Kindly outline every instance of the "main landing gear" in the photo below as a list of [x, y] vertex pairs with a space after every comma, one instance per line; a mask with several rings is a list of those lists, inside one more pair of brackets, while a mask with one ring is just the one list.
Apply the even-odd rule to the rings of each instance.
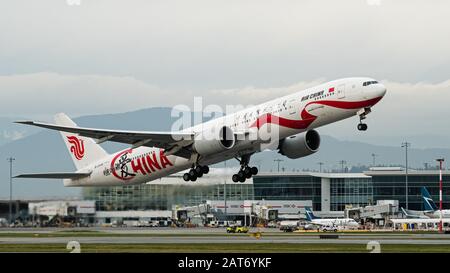
[[365, 108], [358, 112], [358, 114], [360, 119], [360, 123], [357, 125], [357, 129], [360, 131], [366, 131], [368, 128], [367, 124], [361, 122], [367, 117], [365, 116], [371, 112], [371, 109], [369, 108]]
[[202, 166], [198, 165], [196, 166], [191, 168], [188, 172], [183, 175], [183, 180], [186, 181], [196, 181], [198, 177], [199, 178], [203, 176], [203, 174], [207, 174], [209, 171], [209, 167], [207, 166]]
[[241, 160], [239, 160], [240, 162], [241, 167], [238, 173], [233, 175], [232, 177], [232, 181], [236, 183], [239, 182], [243, 183], [245, 180], [250, 178], [258, 173], [258, 168], [248, 166], [249, 162], [250, 156], [243, 156]]

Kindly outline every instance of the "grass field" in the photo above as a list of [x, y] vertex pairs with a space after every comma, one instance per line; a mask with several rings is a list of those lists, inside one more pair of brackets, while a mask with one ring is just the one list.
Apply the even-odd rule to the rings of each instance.
[[[364, 244], [353, 243], [347, 244], [338, 244], [328, 243], [324, 240], [317, 243], [300, 243], [276, 242], [283, 237], [291, 239], [295, 237], [303, 237], [320, 240], [318, 236], [321, 232], [294, 233], [272, 232], [263, 232], [261, 236], [274, 241], [269, 243], [263, 243], [256, 241], [252, 243], [219, 243], [215, 242], [209, 243], [180, 243], [176, 240], [172, 243], [147, 242], [127, 244], [120, 242], [103, 243], [102, 241], [93, 243], [82, 243], [80, 252], [87, 253], [193, 253], [293, 253], [298, 252], [313, 253], [342, 253], [369, 252]], [[181, 230], [177, 233], [135, 233], [123, 231], [113, 232], [90, 230], [65, 230], [46, 232], [20, 231], [0, 232], [0, 252], [59, 252], [66, 253], [70, 252], [61, 241], [37, 243], [31, 238], [65, 238], [69, 241], [75, 238], [92, 237], [104, 238], [109, 237], [162, 237], [166, 238], [175, 237], [192, 237], [201, 239], [207, 237], [247, 237], [253, 234], [229, 234], [225, 232], [185, 232]], [[410, 240], [402, 244], [383, 244], [380, 249], [384, 253], [400, 253], [413, 252], [417, 253], [438, 252], [450, 253], [450, 244], [437, 244], [427, 243], [423, 244], [413, 243], [417, 239], [424, 239], [420, 234], [436, 234], [436, 232], [368, 232], [355, 234], [341, 233], [329, 233], [343, 235], [338, 239], [345, 241], [357, 237], [358, 239], [377, 240], [380, 236], [398, 240]], [[440, 240], [448, 236], [427, 236], [426, 240]], [[12, 238], [22, 238], [22, 242], [16, 242]], [[419, 234], [419, 236], [408, 236], [408, 234]]]
[[[123, 244], [87, 244], [81, 245], [81, 252], [84, 253], [303, 253], [357, 253], [355, 252], [369, 253], [365, 245], [357, 244], [285, 244], [283, 243], [263, 244], [254, 243], [256, 244], [135, 244], [131, 245]], [[71, 250], [67, 250], [65, 244], [0, 244], [0, 252], [58, 252], [67, 253]], [[382, 253], [420, 253], [443, 252], [450, 253], [450, 245], [411, 245], [384, 245], [380, 248]]]

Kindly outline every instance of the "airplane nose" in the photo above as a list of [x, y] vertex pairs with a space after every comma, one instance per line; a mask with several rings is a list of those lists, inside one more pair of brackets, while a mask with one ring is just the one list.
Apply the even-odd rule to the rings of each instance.
[[378, 95], [378, 96], [383, 97], [386, 93], [387, 89], [386, 88], [383, 84], [379, 84], [379, 87], [377, 91]]

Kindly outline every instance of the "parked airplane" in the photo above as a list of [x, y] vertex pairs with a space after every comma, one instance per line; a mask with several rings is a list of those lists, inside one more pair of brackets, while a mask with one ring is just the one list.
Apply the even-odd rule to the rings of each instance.
[[312, 211], [309, 207], [305, 207], [306, 212], [306, 216], [307, 220], [313, 224], [321, 226], [334, 227], [352, 227], [354, 228], [359, 226], [359, 225], [354, 219], [350, 218], [320, 218], [315, 216]]
[[[357, 128], [363, 131], [367, 130], [367, 125], [362, 122], [371, 111], [372, 107], [382, 99], [386, 92], [386, 87], [371, 78], [346, 78], [333, 81], [269, 101], [265, 103], [176, 132], [159, 132], [112, 130], [79, 127], [64, 114], [56, 114], [54, 124], [31, 121], [16, 121], [20, 123], [60, 131], [75, 164], [77, 171], [72, 173], [35, 173], [18, 175], [17, 178], [53, 178], [64, 179], [64, 186], [109, 186], [144, 183], [191, 168], [183, 177], [185, 181], [193, 181], [207, 173], [210, 165], [234, 158], [238, 159], [241, 166], [239, 171], [231, 177], [234, 182], [243, 182], [258, 172], [258, 168], [249, 166], [251, 155], [261, 151], [263, 143], [274, 142], [279, 153], [291, 159], [305, 157], [318, 151], [320, 144], [320, 135], [313, 129], [357, 115], [360, 121]], [[131, 147], [110, 155], [98, 144], [108, 141], [130, 144]], [[265, 137], [265, 132], [270, 132], [270, 138]]]
[[[413, 224], [419, 226], [414, 227], [415, 229], [420, 228], [425, 228], [423, 227], [430, 228], [438, 228], [440, 221], [440, 219], [432, 218], [424, 219], [420, 218], [408, 219], [397, 219], [393, 218], [395, 219], [389, 219], [389, 221], [393, 223], [395, 227], [395, 225], [409, 224], [409, 225]], [[446, 218], [442, 220], [444, 230], [445, 229], [447, 229], [450, 225], [450, 218]]]
[[401, 209], [402, 213], [407, 217], [405, 218], [418, 219], [427, 219], [431, 218], [429, 216], [425, 215], [424, 211], [408, 210], [407, 210], [402, 207]]
[[[401, 208], [404, 215], [408, 218], [424, 218], [422, 219], [431, 218], [440, 218], [440, 211], [437, 205], [436, 205], [426, 187], [422, 187], [421, 190], [422, 198], [424, 207], [423, 211], [410, 210], [406, 210], [403, 208]], [[442, 213], [442, 217], [445, 218], [450, 218], [450, 210], [446, 209], [445, 211], [443, 208]]]

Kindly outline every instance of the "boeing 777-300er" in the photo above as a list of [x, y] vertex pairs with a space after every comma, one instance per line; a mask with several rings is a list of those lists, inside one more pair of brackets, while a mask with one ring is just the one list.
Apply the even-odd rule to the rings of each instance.
[[[261, 151], [264, 143], [276, 141], [272, 149], [277, 149], [279, 153], [291, 159], [305, 157], [318, 151], [320, 144], [320, 137], [315, 128], [332, 123], [357, 115], [359, 119], [358, 130], [367, 131], [367, 125], [362, 122], [371, 111], [372, 107], [382, 99], [386, 92], [385, 86], [373, 79], [360, 77], [339, 79], [263, 103], [192, 127], [170, 132], [135, 131], [113, 130], [79, 127], [64, 114], [56, 114], [54, 124], [31, 121], [16, 121], [20, 123], [60, 131], [76, 167], [77, 171], [72, 173], [34, 173], [18, 175], [17, 178], [48, 178], [63, 179], [65, 186], [112, 186], [144, 183], [185, 170], [189, 170], [183, 175], [184, 181], [193, 181], [207, 173], [210, 165], [234, 158], [240, 161], [240, 170], [232, 176], [233, 182], [243, 182], [258, 172], [258, 168], [249, 166], [251, 155]], [[108, 141], [130, 144], [129, 148], [110, 155], [98, 144]], [[263, 137], [264, 132], [270, 132], [270, 138]], [[276, 137], [271, 137], [276, 130]]]

